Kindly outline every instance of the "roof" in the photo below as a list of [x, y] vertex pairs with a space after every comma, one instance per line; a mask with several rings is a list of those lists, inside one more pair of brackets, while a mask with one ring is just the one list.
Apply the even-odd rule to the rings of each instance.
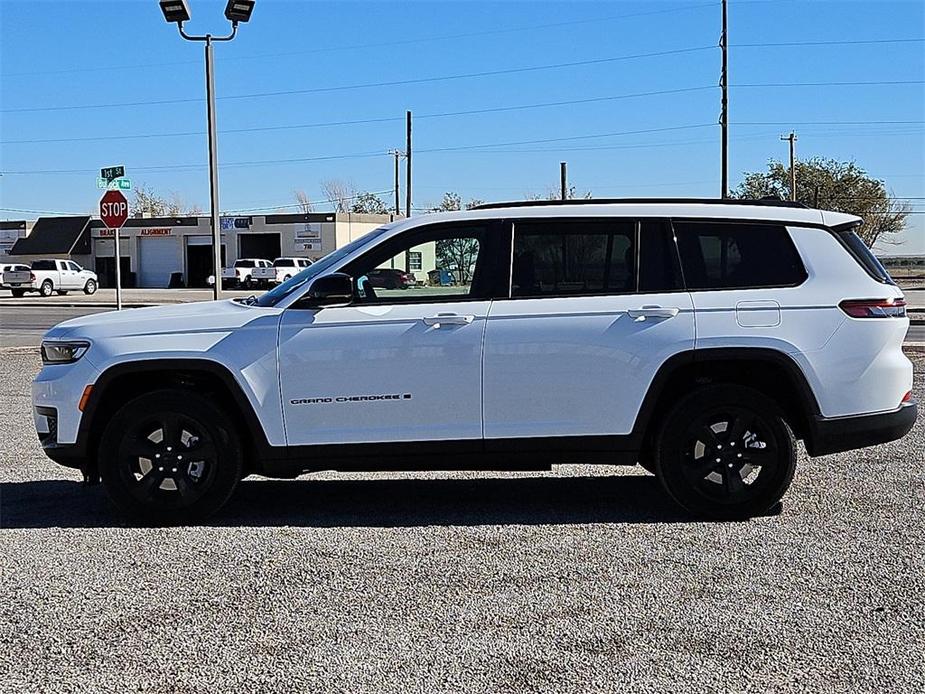
[[28, 236], [18, 239], [10, 251], [9, 255], [55, 255], [59, 254], [80, 255], [90, 254], [89, 229], [91, 216], [74, 216], [72, 217], [41, 217], [35, 224]]
[[834, 226], [845, 224], [859, 223], [861, 219], [853, 215], [808, 208], [800, 204], [795, 205], [786, 201], [763, 201], [695, 199], [666, 199], [644, 198], [636, 199], [602, 200], [535, 201], [488, 204], [467, 211], [432, 213], [414, 216], [409, 220], [399, 220], [387, 226], [391, 234], [428, 223], [507, 218], [602, 217], [622, 216], [639, 218], [730, 219], [745, 221], [772, 221], [787, 224], [804, 224]]

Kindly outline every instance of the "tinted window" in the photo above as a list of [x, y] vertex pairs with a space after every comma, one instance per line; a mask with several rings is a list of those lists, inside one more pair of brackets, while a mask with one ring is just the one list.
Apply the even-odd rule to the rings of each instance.
[[274, 267], [292, 267], [295, 265], [295, 261], [291, 259], [278, 259], [273, 262]]
[[666, 221], [641, 221], [640, 235], [639, 276], [638, 288], [640, 292], [668, 292], [682, 289], [683, 285], [680, 274], [680, 266], [670, 226]]
[[253, 268], [256, 266], [255, 261], [251, 260], [240, 260], [235, 262], [234, 267], [237, 268]]
[[894, 283], [888, 272], [855, 231], [850, 229], [846, 230], [837, 230], [836, 234], [857, 262], [872, 276], [879, 281], [892, 284]]
[[31, 268], [34, 270], [57, 270], [56, 261], [52, 260], [38, 260], [32, 262]]
[[690, 290], [791, 286], [801, 283], [807, 276], [798, 254], [784, 226], [764, 224], [693, 222], [674, 223], [675, 234], [678, 240], [685, 281]]
[[541, 220], [515, 223], [512, 277], [512, 296], [557, 296], [635, 292], [635, 223], [631, 221], [587, 220]]

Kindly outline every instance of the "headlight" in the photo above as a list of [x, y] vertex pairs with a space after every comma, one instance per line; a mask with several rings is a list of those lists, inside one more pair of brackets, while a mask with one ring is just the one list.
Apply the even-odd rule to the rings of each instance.
[[41, 345], [41, 352], [43, 364], [59, 364], [76, 362], [85, 354], [89, 347], [89, 343], [82, 341], [75, 341], [71, 342], [61, 341], [43, 341]]

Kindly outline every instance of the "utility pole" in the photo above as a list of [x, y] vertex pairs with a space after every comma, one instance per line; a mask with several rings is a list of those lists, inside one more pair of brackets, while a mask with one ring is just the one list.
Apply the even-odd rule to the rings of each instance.
[[796, 191], [795, 153], [795, 141], [798, 139], [792, 130], [787, 136], [780, 136], [780, 140], [785, 141], [789, 141], [789, 155], [790, 177], [790, 200], [795, 202], [797, 198]]
[[397, 149], [393, 149], [388, 151], [394, 158], [394, 210], [396, 216], [400, 215], [400, 166], [399, 162], [402, 155], [401, 151]]
[[722, 63], [720, 83], [721, 89], [721, 112], [720, 116], [721, 134], [721, 197], [724, 199], [728, 197], [728, 38], [727, 15], [727, 0], [722, 0], [722, 30], [720, 42], [722, 57]]
[[560, 162], [560, 185], [561, 191], [560, 195], [562, 201], [567, 200], [568, 195], [567, 178], [567, 163], [563, 161], [564, 162]]
[[406, 149], [405, 153], [406, 163], [406, 215], [409, 219], [412, 214], [412, 113], [410, 110], [406, 112]]

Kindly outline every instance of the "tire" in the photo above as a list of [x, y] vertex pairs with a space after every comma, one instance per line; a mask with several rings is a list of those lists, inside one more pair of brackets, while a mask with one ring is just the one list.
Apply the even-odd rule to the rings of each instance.
[[61, 296], [63, 296], [67, 295], [69, 290], [57, 290], [57, 292], [56, 293]]
[[83, 290], [86, 295], [90, 295], [94, 294], [97, 290], [97, 285], [96, 281], [92, 279], [88, 279], [83, 289]]
[[283, 279], [283, 282], [285, 282], [292, 278], [291, 277], [291, 276], [287, 274]]
[[12, 296], [17, 298], [22, 297], [25, 295], [25, 290], [19, 289], [11, 289]]
[[251, 277], [250, 276], [246, 276], [243, 281], [242, 285], [244, 289], [251, 289], [253, 285], [253, 282]]
[[792, 430], [774, 401], [755, 389], [733, 385], [714, 385], [701, 388], [683, 397], [668, 414], [656, 440], [655, 472], [668, 494], [680, 505], [696, 515], [721, 519], [742, 519], [765, 514], [778, 504], [792, 482], [796, 464], [796, 444]]
[[54, 291], [53, 284], [51, 280], [44, 280], [40, 287], [40, 292], [41, 296], [46, 297], [50, 297]]
[[99, 445], [99, 470], [103, 485], [117, 509], [131, 519], [148, 524], [176, 524], [204, 519], [222, 507], [231, 496], [243, 474], [242, 446], [228, 415], [203, 396], [187, 390], [160, 390], [145, 394], [129, 402], [116, 412], [105, 429]]

